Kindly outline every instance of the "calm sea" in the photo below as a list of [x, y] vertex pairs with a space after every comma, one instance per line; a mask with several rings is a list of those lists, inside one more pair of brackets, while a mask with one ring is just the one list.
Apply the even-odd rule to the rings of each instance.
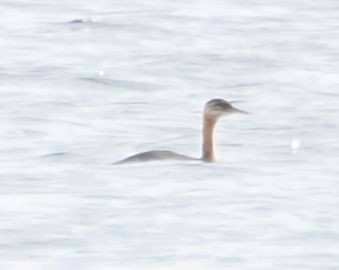
[[[76, 1], [0, 0], [0, 122], [0, 266], [2, 270], [32, 269], [135, 270], [200, 270], [204, 269], [261, 270], [339, 270], [339, 2], [335, 0], [310, 1], [306, 0], [209, 0], [168, 1], [164, 0], [88, 0]], [[205, 102], [214, 96], [235, 102], [236, 106], [252, 113], [222, 118], [217, 129], [219, 160], [216, 164], [175, 161], [111, 166], [113, 162], [135, 153], [155, 149], [163, 149], [200, 157], [202, 110]]]

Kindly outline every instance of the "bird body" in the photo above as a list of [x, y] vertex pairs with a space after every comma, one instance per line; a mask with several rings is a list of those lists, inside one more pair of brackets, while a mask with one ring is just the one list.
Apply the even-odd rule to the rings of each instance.
[[222, 116], [227, 114], [236, 113], [240, 113], [247, 114], [247, 112], [238, 109], [234, 107], [228, 102], [222, 99], [212, 99], [206, 103], [203, 116], [203, 129], [202, 158], [196, 158], [176, 153], [171, 151], [163, 150], [156, 150], [139, 153], [126, 158], [113, 164], [121, 164], [133, 162], [143, 162], [161, 160], [200, 160], [206, 162], [214, 162], [216, 159], [215, 131], [215, 127], [218, 119]]
[[154, 151], [149, 151], [140, 153], [133, 155], [115, 163], [116, 164], [120, 164], [130, 162], [142, 162], [158, 160], [199, 160], [201, 159], [191, 157], [173, 152], [174, 151], [160, 150], [152, 150]]

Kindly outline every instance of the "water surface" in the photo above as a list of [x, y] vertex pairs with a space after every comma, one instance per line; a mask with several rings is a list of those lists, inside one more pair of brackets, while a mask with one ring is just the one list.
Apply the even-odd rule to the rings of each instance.
[[[164, 269], [339, 269], [338, 167], [339, 133], [338, 115], [339, 111], [339, 4], [334, 0], [313, 2], [304, 0], [292, 1], [171, 1], [56, 1], [1, 1], [0, 78], [1, 137], [0, 200], [0, 269]], [[248, 116], [231, 116], [221, 120], [218, 127], [219, 162], [214, 164], [176, 161], [114, 166], [109, 164], [137, 152], [158, 149], [169, 150], [200, 157], [201, 114], [204, 103], [213, 96], [238, 101], [237, 106], [252, 113]]]

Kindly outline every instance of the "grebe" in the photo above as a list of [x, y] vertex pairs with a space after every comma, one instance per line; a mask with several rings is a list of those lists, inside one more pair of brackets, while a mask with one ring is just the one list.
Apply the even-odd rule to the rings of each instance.
[[215, 141], [214, 136], [215, 126], [217, 121], [220, 117], [228, 114], [236, 113], [249, 114], [245, 111], [241, 110], [234, 107], [228, 102], [222, 99], [210, 99], [205, 105], [203, 117], [203, 129], [202, 158], [196, 158], [176, 153], [171, 151], [159, 150], [149, 151], [136, 154], [114, 163], [112, 164], [119, 164], [131, 162], [142, 162], [160, 160], [200, 160], [206, 162], [215, 162]]

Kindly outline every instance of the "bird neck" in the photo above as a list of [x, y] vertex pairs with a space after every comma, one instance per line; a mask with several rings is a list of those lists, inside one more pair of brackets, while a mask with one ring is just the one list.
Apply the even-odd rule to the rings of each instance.
[[204, 115], [203, 124], [203, 135], [202, 156], [202, 160], [208, 162], [214, 162], [215, 160], [215, 146], [214, 131], [215, 125], [217, 121], [216, 118], [206, 115]]

